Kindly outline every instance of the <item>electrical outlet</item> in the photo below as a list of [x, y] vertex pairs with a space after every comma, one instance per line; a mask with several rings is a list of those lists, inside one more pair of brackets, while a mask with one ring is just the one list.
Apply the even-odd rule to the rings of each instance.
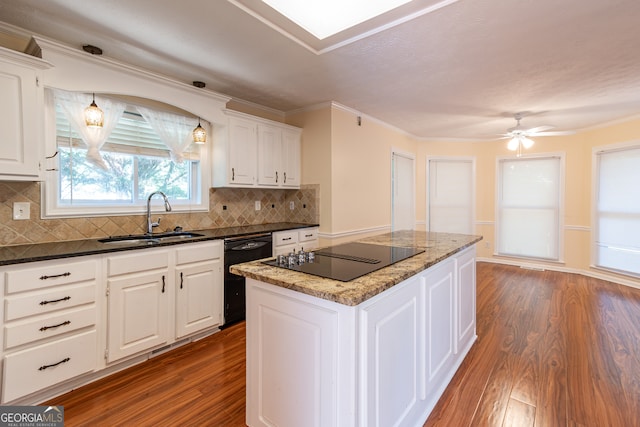
[[257, 211], [261, 210], [261, 201], [257, 200], [259, 201], [255, 201], [255, 210]]
[[295, 208], [295, 203], [294, 201], [290, 201], [290, 202], [289, 206], [290, 210], [294, 210]]
[[30, 219], [30, 202], [13, 202], [13, 220], [26, 220]]
[[485, 247], [486, 249], [490, 249], [491, 247], [491, 242], [487, 241], [485, 241]]

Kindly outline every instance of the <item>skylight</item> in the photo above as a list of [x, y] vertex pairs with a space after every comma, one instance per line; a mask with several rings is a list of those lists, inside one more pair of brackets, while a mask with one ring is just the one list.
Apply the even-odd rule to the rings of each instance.
[[411, 1], [410, 0], [283, 0], [261, 0], [265, 3], [313, 35], [320, 40], [324, 39], [387, 12]]

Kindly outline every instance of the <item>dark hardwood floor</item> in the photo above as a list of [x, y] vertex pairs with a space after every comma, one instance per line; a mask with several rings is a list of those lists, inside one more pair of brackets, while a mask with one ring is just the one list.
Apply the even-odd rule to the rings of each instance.
[[[640, 290], [582, 276], [548, 271], [542, 272], [495, 264], [479, 263], [477, 268], [478, 286], [478, 339], [424, 426], [596, 426], [619, 427], [640, 426]], [[217, 334], [52, 400], [48, 404], [65, 405], [65, 426], [244, 426], [245, 390], [245, 326], [240, 323]]]

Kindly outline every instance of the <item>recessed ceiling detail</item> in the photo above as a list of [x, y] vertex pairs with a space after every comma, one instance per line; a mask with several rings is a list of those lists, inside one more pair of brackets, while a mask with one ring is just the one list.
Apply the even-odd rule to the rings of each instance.
[[308, 0], [304, 1], [290, 0], [227, 0], [232, 4], [309, 50], [317, 54], [323, 54], [419, 17], [456, 2], [460, 0], [388, 0], [382, 1], [360, 0]]
[[412, 0], [381, 0], [377, 1], [363, 0], [308, 0], [303, 2], [295, 0], [262, 0], [274, 9], [300, 26], [321, 40], [375, 17], [383, 14], [397, 7], [410, 2]]

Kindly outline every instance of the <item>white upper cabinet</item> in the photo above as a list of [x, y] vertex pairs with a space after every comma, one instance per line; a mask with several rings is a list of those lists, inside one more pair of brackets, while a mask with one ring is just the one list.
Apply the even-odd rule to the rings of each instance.
[[255, 182], [256, 170], [256, 159], [257, 141], [255, 124], [247, 120], [236, 118], [229, 118], [229, 139], [227, 173], [227, 183], [230, 185], [253, 185]]
[[214, 138], [213, 162], [213, 187], [250, 187], [273, 188], [300, 188], [300, 145], [301, 129], [284, 124], [247, 115], [228, 111], [229, 116], [227, 130]]
[[258, 140], [258, 185], [262, 186], [279, 187], [299, 188], [300, 184], [299, 180], [300, 170], [300, 130], [283, 129], [275, 126], [259, 124], [257, 128]]
[[37, 181], [42, 179], [42, 172], [44, 139], [44, 94], [41, 82], [41, 70], [49, 68], [50, 64], [37, 58], [0, 47], [0, 120], [0, 180], [25, 181]]

